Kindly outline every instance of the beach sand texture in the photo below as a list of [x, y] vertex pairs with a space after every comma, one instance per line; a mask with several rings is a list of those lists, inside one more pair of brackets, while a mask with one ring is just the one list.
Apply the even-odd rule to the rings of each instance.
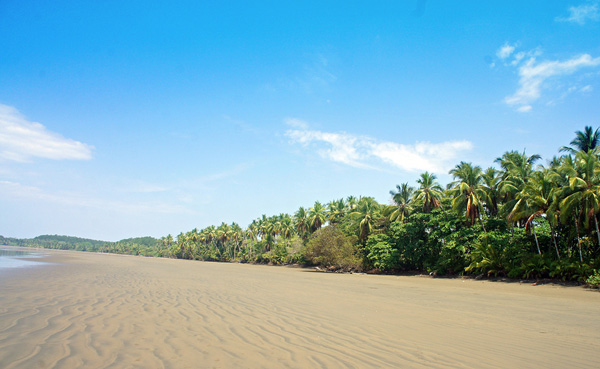
[[320, 273], [309, 269], [148, 258], [128, 256], [53, 251], [47, 260], [56, 264], [0, 273], [0, 368], [32, 368], [591, 368], [600, 366], [600, 293], [583, 288], [453, 279]]

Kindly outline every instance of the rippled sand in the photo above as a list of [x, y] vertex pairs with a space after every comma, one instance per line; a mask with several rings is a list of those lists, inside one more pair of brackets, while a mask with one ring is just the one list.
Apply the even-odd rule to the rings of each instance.
[[450, 280], [428, 278], [317, 273], [307, 269], [161, 259], [71, 252], [54, 252], [48, 260], [58, 264], [0, 273], [0, 368], [370, 368], [412, 367], [417, 368], [597, 368], [600, 361], [600, 293], [577, 287], [537, 286], [454, 279]]

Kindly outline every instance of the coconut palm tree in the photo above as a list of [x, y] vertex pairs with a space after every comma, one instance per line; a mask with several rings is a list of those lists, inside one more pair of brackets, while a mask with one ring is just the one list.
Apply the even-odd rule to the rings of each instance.
[[310, 226], [308, 219], [308, 212], [304, 207], [300, 207], [294, 215], [294, 221], [296, 232], [303, 240], [306, 240], [309, 232]]
[[526, 219], [525, 226], [528, 232], [533, 232], [537, 248], [539, 254], [541, 254], [539, 243], [535, 229], [534, 220], [539, 217], [546, 217], [550, 226], [552, 238], [557, 256], [560, 260], [560, 255], [556, 241], [554, 228], [557, 220], [556, 204], [557, 192], [558, 187], [555, 181], [553, 172], [549, 170], [536, 171], [529, 179], [522, 191], [517, 196], [517, 202], [508, 217], [511, 220]]
[[390, 192], [394, 204], [387, 207], [384, 211], [385, 215], [389, 217], [390, 221], [398, 221], [403, 222], [406, 217], [410, 214], [412, 206], [413, 195], [415, 191], [413, 187], [409, 186], [408, 183], [403, 183], [400, 185], [396, 185], [396, 191], [392, 190]]
[[503, 217], [507, 217], [514, 207], [517, 201], [516, 197], [523, 189], [528, 179], [535, 171], [534, 164], [542, 158], [537, 154], [529, 156], [524, 152], [520, 153], [516, 151], [504, 152], [502, 157], [497, 158], [495, 162], [499, 163], [502, 169], [502, 179], [499, 185], [499, 192], [503, 205], [500, 210]]
[[358, 203], [358, 199], [354, 196], [348, 196], [346, 199], [346, 208], [347, 212], [349, 212], [353, 211], [356, 207]]
[[443, 190], [437, 181], [435, 174], [430, 174], [429, 172], [425, 172], [420, 175], [420, 179], [417, 180], [417, 182], [420, 186], [415, 193], [415, 199], [423, 202], [423, 212], [430, 212], [434, 208], [442, 207], [440, 202], [443, 195]]
[[356, 209], [350, 214], [355, 217], [356, 217], [360, 227], [359, 237], [361, 241], [365, 242], [371, 232], [372, 232], [375, 220], [380, 216], [381, 207], [374, 198], [370, 197], [362, 197], [358, 203]]
[[567, 152], [571, 154], [576, 154], [577, 151], [582, 151], [587, 152], [592, 151], [597, 147], [600, 142], [600, 134], [599, 129], [593, 130], [591, 126], [586, 126], [583, 131], [575, 131], [576, 136], [570, 143], [571, 146], [562, 146], [559, 151], [563, 152]]
[[294, 228], [293, 227], [292, 218], [288, 215], [290, 214], [285, 214], [281, 219], [278, 226], [281, 237], [289, 242], [293, 235]]
[[488, 167], [481, 176], [483, 183], [483, 188], [486, 194], [484, 206], [487, 210], [490, 217], [495, 217], [498, 213], [498, 207], [500, 196], [500, 192], [499, 192], [501, 180], [500, 171], [492, 167]]
[[338, 200], [334, 200], [327, 204], [327, 219], [330, 224], [334, 224], [339, 222], [343, 218], [346, 213], [346, 204], [343, 198]]
[[[578, 151], [575, 157], [575, 166], [576, 174], [572, 175], [569, 180], [569, 194], [560, 202], [561, 219], [564, 223], [568, 219], [573, 216], [577, 219], [583, 216], [584, 224], [588, 229], [593, 221], [600, 246], [600, 231], [596, 214], [600, 211], [600, 163], [597, 150], [586, 151]], [[583, 259], [580, 247], [580, 261]], [[575, 225], [578, 226], [577, 220]]]
[[320, 229], [327, 219], [325, 207], [319, 202], [317, 201], [312, 208], [310, 208], [308, 215], [308, 221], [310, 226], [313, 231]]
[[483, 209], [484, 200], [488, 197], [483, 185], [482, 170], [479, 166], [474, 166], [470, 163], [462, 162], [449, 172], [456, 181], [450, 183], [450, 195], [453, 197], [452, 206], [454, 210], [460, 213], [464, 212], [467, 219], [467, 224], [470, 226], [474, 224], [476, 220], [479, 220], [485, 233], [485, 227], [481, 218], [481, 213]]

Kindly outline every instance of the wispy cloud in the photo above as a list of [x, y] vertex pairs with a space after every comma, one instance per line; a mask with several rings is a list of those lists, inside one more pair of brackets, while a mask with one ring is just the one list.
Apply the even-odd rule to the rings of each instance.
[[306, 147], [315, 147], [317, 152], [321, 157], [358, 168], [374, 169], [377, 162], [387, 164], [408, 171], [422, 171], [445, 172], [451, 168], [453, 163], [459, 154], [470, 150], [474, 147], [470, 141], [451, 141], [439, 143], [419, 142], [413, 145], [409, 145], [386, 141], [382, 141], [366, 136], [359, 136], [344, 132], [325, 132], [317, 130], [311, 130], [306, 128], [287, 130], [286, 135], [294, 143], [298, 143]]
[[496, 54], [499, 58], [503, 60], [507, 58], [514, 52], [515, 48], [515, 46], [511, 45], [507, 42], [501, 47], [497, 50]]
[[[518, 112], [530, 112], [533, 108], [532, 104], [542, 97], [543, 90], [548, 89], [550, 80], [557, 80], [573, 74], [585, 68], [594, 68], [600, 66], [600, 57], [595, 58], [588, 54], [583, 54], [564, 60], [552, 60], [538, 61], [537, 58], [542, 54], [538, 48], [527, 52], [521, 51], [517, 52], [513, 49], [509, 52], [501, 52], [510, 44], [506, 44], [499, 49], [497, 54], [500, 58], [501, 54], [507, 60], [512, 54], [512, 61], [504, 65], [517, 68], [519, 79], [517, 90], [511, 95], [506, 97], [503, 101], [507, 104], [514, 107]], [[580, 92], [585, 92], [591, 90], [588, 88], [579, 88], [570, 86], [566, 88], [570, 91], [580, 90]]]
[[600, 10], [598, 1], [589, 1], [584, 4], [577, 6], [572, 6], [568, 8], [569, 15], [566, 17], [557, 17], [556, 21], [562, 22], [566, 22], [575, 23], [580, 25], [584, 25], [589, 21], [598, 21], [600, 18]]
[[92, 146], [70, 139], [64, 137], [57, 133], [49, 131], [46, 127], [39, 123], [29, 121], [13, 107], [0, 104], [0, 158], [13, 161], [25, 162], [36, 157], [57, 160], [88, 160], [92, 158]]

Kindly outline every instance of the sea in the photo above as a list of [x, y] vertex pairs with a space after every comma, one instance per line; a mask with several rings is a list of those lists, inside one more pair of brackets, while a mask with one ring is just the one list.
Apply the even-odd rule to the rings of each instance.
[[46, 264], [39, 261], [40, 258], [44, 258], [48, 256], [48, 253], [38, 252], [34, 252], [27, 250], [20, 250], [13, 248], [8, 248], [0, 246], [0, 270], [7, 269], [23, 268], [34, 267]]

